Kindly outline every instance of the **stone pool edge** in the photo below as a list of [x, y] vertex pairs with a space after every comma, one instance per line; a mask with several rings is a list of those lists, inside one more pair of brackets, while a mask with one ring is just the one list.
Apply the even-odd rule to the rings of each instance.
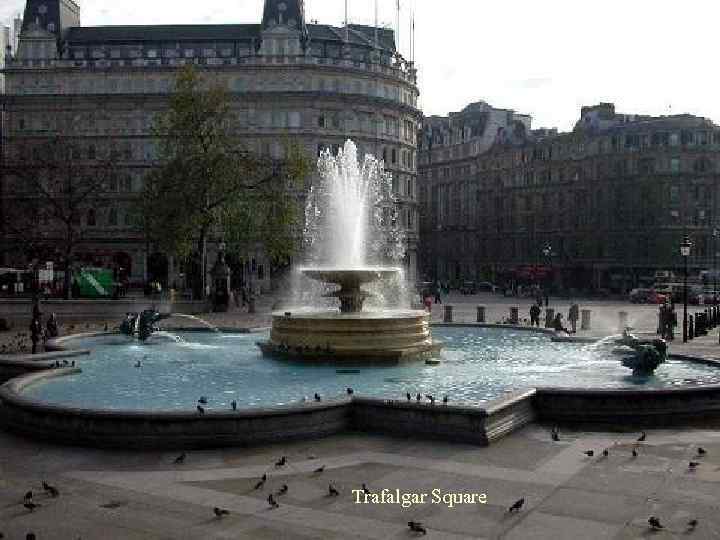
[[[23, 362], [31, 364], [29, 371], [6, 382], [0, 388], [0, 425], [7, 430], [25, 435], [63, 443], [100, 447], [147, 449], [154, 448], [197, 448], [259, 445], [299, 439], [310, 439], [352, 431], [468, 443], [485, 446], [532, 422], [593, 425], [632, 430], [638, 427], [666, 427], [720, 419], [720, 385], [674, 389], [628, 390], [563, 388], [533, 388], [513, 393], [480, 407], [441, 405], [355, 396], [318, 403], [236, 411], [208, 411], [203, 416], [195, 412], [89, 409], [60, 406], [22, 396], [22, 389], [43, 379], [80, 373], [80, 368], [55, 368], [55, 360], [33, 360], [45, 355], [24, 355], [34, 359], [0, 358], [0, 375], [6, 362]], [[77, 355], [90, 353], [85, 350], [67, 350], [64, 343], [72, 339], [117, 334], [111, 331], [62, 337], [51, 342], [54, 354]], [[433, 326], [484, 327], [533, 331], [526, 327], [483, 324], [443, 324]], [[720, 362], [683, 355], [670, 355], [676, 359], [720, 366]], [[544, 329], [535, 329], [540, 334], [555, 334]]]

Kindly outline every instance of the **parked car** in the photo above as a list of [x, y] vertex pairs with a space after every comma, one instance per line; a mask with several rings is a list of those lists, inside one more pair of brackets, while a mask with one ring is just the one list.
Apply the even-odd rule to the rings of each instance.
[[489, 282], [481, 282], [477, 284], [477, 290], [483, 292], [490, 292], [494, 294], [498, 291], [499, 287]]
[[460, 289], [461, 294], [466, 295], [473, 295], [477, 294], [477, 287], [475, 281], [464, 281], [461, 286]]
[[631, 290], [629, 297], [630, 302], [640, 304], [664, 304], [669, 298], [669, 296], [663, 294], [659, 294], [655, 289], [650, 289], [638, 288]]

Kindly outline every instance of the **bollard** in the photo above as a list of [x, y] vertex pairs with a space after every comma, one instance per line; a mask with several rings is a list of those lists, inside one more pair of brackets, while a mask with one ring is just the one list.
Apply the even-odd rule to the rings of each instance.
[[552, 308], [546, 308], [546, 314], [545, 327], [548, 328], [552, 328], [553, 326], [554, 319], [555, 315], [554, 309]]
[[480, 323], [485, 323], [485, 306], [477, 306], [477, 322]]
[[447, 323], [452, 323], [453, 321], [453, 306], [451, 305], [445, 305], [444, 308], [444, 322]]
[[516, 325], [519, 324], [519, 308], [517, 307], [511, 307], [510, 310], [510, 319], [511, 323]]
[[582, 310], [581, 313], [581, 330], [591, 330], [591, 310]]
[[628, 326], [628, 313], [624, 311], [620, 311], [618, 314], [619, 318], [619, 331], [623, 333]]

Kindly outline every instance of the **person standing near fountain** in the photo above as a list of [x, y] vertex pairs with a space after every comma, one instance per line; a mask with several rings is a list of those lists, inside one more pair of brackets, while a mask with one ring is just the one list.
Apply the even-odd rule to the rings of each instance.
[[570, 322], [573, 334], [577, 333], [577, 322], [579, 318], [579, 307], [577, 303], [573, 303], [570, 308], [568, 314], [568, 319]]
[[540, 318], [541, 310], [539, 305], [536, 303], [531, 306], [530, 311], [530, 326], [540, 327]]

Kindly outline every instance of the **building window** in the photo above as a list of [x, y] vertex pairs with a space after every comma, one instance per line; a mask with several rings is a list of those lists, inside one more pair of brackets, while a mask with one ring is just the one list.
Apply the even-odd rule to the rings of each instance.
[[397, 151], [396, 149], [392, 149], [391, 156], [392, 154], [392, 165], [397, 164]]
[[96, 226], [96, 219], [95, 210], [93, 209], [89, 209], [87, 213], [87, 225], [88, 227], [92, 227]]
[[327, 127], [326, 126], [325, 116], [324, 115], [320, 115], [318, 118], [318, 127], [323, 128]]
[[111, 226], [117, 226], [118, 221], [117, 216], [117, 209], [115, 208], [111, 208], [109, 212], [108, 219], [108, 225]]
[[680, 201], [680, 188], [677, 186], [671, 186], [670, 189], [670, 200], [671, 204], [678, 204]]
[[670, 163], [671, 167], [671, 173], [675, 174], [680, 173], [680, 159], [678, 158], [672, 158]]

